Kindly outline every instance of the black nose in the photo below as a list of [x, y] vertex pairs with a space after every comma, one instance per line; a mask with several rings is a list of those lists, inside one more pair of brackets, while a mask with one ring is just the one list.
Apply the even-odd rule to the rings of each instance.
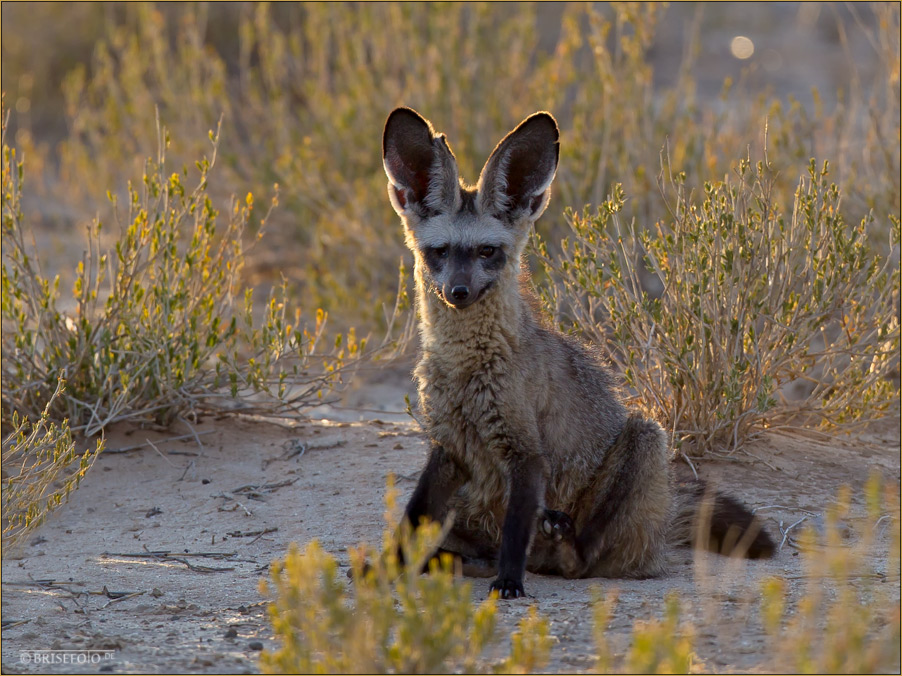
[[457, 285], [452, 288], [451, 293], [452, 298], [456, 301], [462, 301], [466, 299], [469, 295], [469, 290], [467, 286], [463, 285]]

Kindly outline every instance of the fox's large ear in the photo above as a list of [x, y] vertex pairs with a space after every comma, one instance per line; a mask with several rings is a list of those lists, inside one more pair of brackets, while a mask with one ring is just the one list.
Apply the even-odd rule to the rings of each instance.
[[455, 209], [460, 200], [457, 162], [443, 134], [437, 134], [430, 123], [413, 109], [401, 107], [394, 110], [386, 121], [383, 137], [383, 158], [384, 168], [389, 179], [388, 191], [392, 205], [400, 216], [418, 215], [422, 217]]
[[504, 138], [493, 151], [481, 173], [478, 184], [478, 197], [481, 210], [502, 217], [511, 222], [517, 222], [525, 217], [532, 221], [538, 218], [545, 209], [550, 197], [550, 186], [555, 175], [559, 156], [559, 132], [557, 123], [551, 113], [539, 112], [530, 116]]

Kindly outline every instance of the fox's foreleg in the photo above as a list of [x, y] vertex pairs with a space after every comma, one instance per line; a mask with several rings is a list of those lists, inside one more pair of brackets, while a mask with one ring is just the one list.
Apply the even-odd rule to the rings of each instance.
[[441, 522], [446, 518], [450, 498], [469, 478], [464, 468], [455, 461], [440, 444], [433, 442], [427, 463], [419, 478], [416, 488], [405, 510], [405, 518], [412, 528], [416, 528], [424, 518], [429, 520]]
[[498, 577], [491, 583], [490, 590], [497, 590], [501, 599], [517, 598], [525, 595], [523, 580], [529, 551], [536, 532], [537, 515], [544, 509], [544, 498], [546, 482], [546, 466], [539, 455], [515, 455], [510, 462], [510, 489], [507, 509], [503, 525], [499, 558]]

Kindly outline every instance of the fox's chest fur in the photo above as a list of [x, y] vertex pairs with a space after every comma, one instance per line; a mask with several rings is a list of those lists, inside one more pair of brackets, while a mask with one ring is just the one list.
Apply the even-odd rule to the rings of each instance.
[[[462, 489], [454, 506], [464, 517], [493, 535], [499, 536], [509, 491], [509, 454], [521, 451], [510, 443], [510, 396], [520, 388], [512, 365], [517, 355], [519, 337], [509, 324], [502, 331], [499, 322], [503, 319], [491, 310], [497, 310], [496, 306], [478, 306], [464, 314], [442, 307], [419, 280], [419, 306], [424, 312], [423, 337], [423, 355], [414, 373], [419, 385], [420, 408], [430, 439], [442, 445], [472, 478]], [[501, 312], [510, 321], [514, 318], [511, 312]]]
[[[454, 372], [439, 360], [425, 357], [415, 371], [420, 383], [421, 410], [424, 416], [430, 438], [441, 445], [464, 468], [472, 479], [464, 485], [454, 507], [465, 512], [461, 515], [468, 521], [477, 520], [472, 524], [494, 535], [499, 536], [509, 490], [508, 456], [511, 449], [499, 444], [499, 434], [504, 426], [498, 390], [504, 381], [492, 380], [484, 371]], [[502, 360], [490, 360], [486, 367], [489, 371], [497, 369]]]
[[510, 464], [516, 454], [539, 455], [546, 477], [545, 506], [563, 510], [571, 505], [584, 487], [584, 479], [600, 463], [608, 440], [585, 435], [585, 424], [566, 433], [573, 408], [554, 394], [555, 383], [561, 383], [561, 374], [555, 374], [534, 335], [534, 320], [519, 291], [514, 270], [485, 301], [464, 312], [449, 308], [433, 295], [418, 274], [418, 300], [422, 316], [423, 355], [414, 373], [419, 385], [420, 408], [429, 437], [444, 448], [471, 476], [458, 495], [454, 507], [473, 525], [499, 538], [510, 491]]

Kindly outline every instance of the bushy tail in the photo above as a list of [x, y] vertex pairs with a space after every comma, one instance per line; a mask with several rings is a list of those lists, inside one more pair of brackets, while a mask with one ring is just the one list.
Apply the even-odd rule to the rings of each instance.
[[759, 518], [735, 498], [710, 488], [701, 480], [677, 483], [676, 500], [677, 511], [672, 536], [676, 544], [704, 548], [726, 555], [737, 555], [749, 558], [768, 558], [774, 556], [776, 545]]

